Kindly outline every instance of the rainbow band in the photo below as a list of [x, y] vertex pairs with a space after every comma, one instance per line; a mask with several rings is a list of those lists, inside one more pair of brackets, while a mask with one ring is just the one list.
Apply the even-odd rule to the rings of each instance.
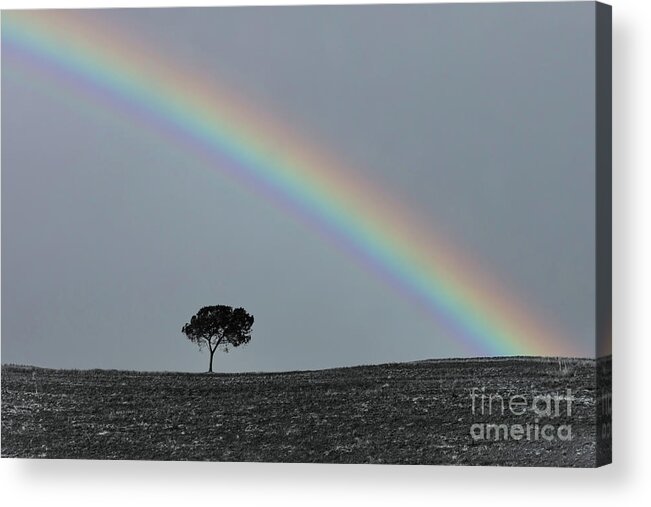
[[348, 252], [412, 302], [417, 304], [434, 317], [464, 354], [479, 355], [517, 355], [572, 356], [577, 354], [571, 343], [535, 317], [501, 289], [500, 285], [442, 236], [433, 234], [388, 194], [355, 176], [355, 172], [234, 94], [208, 78], [162, 57], [126, 35], [101, 24], [88, 13], [69, 11], [17, 11], [2, 13], [3, 59], [37, 68], [85, 91], [103, 102], [119, 106], [133, 120], [144, 122], [151, 128], [192, 149], [194, 154], [208, 160], [214, 168], [224, 171], [266, 196]]

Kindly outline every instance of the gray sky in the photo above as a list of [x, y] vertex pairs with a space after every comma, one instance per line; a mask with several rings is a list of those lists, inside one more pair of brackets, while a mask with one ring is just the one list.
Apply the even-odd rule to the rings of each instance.
[[[132, 33], [173, 60], [199, 69], [240, 90], [257, 106], [273, 113], [386, 188], [451, 237], [527, 306], [564, 329], [587, 357], [594, 351], [594, 7], [592, 3], [364, 7], [122, 10], [102, 11], [95, 15]], [[461, 355], [458, 347], [426, 316], [295, 219], [185, 152], [100, 109], [91, 114], [58, 84], [2, 60], [2, 361], [60, 367], [202, 371], [208, 359], [180, 334], [180, 327], [203, 305], [214, 304], [243, 305], [256, 316], [252, 343], [215, 359], [220, 371], [304, 369]]]

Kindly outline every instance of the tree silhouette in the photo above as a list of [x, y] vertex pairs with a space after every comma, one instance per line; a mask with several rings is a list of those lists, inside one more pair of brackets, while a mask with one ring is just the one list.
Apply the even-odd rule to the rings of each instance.
[[223, 305], [202, 307], [192, 319], [182, 327], [182, 331], [190, 341], [197, 344], [201, 348], [206, 345], [210, 352], [209, 374], [213, 372], [213, 356], [218, 347], [223, 347], [227, 351], [229, 346], [237, 347], [250, 341], [251, 337], [251, 329], [255, 319], [243, 308], [235, 308]]

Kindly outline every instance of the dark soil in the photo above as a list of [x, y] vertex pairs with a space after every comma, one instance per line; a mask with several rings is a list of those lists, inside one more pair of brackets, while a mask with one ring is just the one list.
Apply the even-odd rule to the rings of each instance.
[[[595, 439], [595, 360], [579, 359], [506, 358], [502, 359], [439, 360], [314, 371], [258, 374], [221, 374], [147, 373], [100, 370], [78, 371], [15, 366], [2, 366], [2, 457], [113, 459], [433, 464], [594, 467], [596, 458]], [[559, 425], [572, 424], [571, 441], [536, 439], [472, 439], [470, 431], [474, 423]], [[564, 394], [571, 388], [574, 399], [570, 416], [563, 411], [558, 417], [540, 417], [529, 404], [522, 415], [513, 415], [508, 409], [508, 398], [523, 394], [530, 402], [535, 395]], [[491, 414], [472, 413], [471, 391], [476, 387], [475, 393], [498, 394], [507, 401], [504, 416], [497, 397]]]

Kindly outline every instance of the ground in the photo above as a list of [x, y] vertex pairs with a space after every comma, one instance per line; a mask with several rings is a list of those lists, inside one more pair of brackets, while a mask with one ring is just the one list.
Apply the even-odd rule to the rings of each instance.
[[[107, 370], [59, 370], [9, 365], [2, 366], [2, 457], [118, 459], [432, 464], [594, 467], [596, 458], [595, 383], [595, 361], [587, 359], [497, 358], [465, 360], [439, 360], [298, 372], [226, 374], [148, 373]], [[536, 412], [530, 402], [538, 395], [538, 409], [551, 399], [561, 400], [560, 412], [551, 418]], [[506, 424], [503, 433], [495, 429], [490, 438], [476, 439], [471, 436], [472, 427], [477, 433], [486, 424]], [[475, 396], [475, 414], [472, 410], [472, 393], [494, 396], [491, 414], [480, 411], [481, 398]], [[554, 439], [534, 438], [535, 424], [539, 429], [549, 422]], [[572, 389], [572, 411], [568, 415], [563, 398], [544, 398], [556, 394], [564, 395]], [[571, 441], [559, 440], [556, 429], [571, 424]], [[517, 440], [518, 428], [530, 424], [530, 438]], [[515, 396], [525, 396], [515, 400], [517, 416], [509, 411], [508, 401]]]

